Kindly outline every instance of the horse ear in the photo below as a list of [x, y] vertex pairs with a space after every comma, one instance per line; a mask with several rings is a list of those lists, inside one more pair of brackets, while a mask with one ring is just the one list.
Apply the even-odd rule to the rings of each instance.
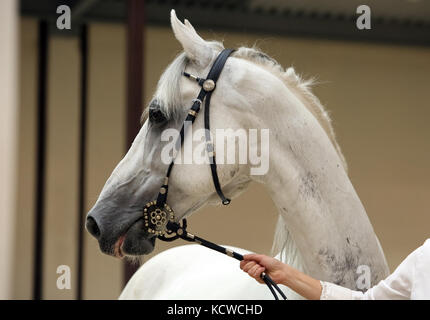
[[184, 24], [177, 18], [174, 8], [171, 11], [171, 25], [176, 38], [181, 44], [186, 54], [189, 58], [202, 66], [207, 66], [212, 59], [214, 54], [211, 48], [206, 41], [199, 36], [193, 27], [187, 19]]

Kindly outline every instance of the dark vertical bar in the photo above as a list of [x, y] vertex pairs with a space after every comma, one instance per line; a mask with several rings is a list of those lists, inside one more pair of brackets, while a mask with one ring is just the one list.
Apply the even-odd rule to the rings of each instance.
[[[142, 111], [143, 85], [143, 39], [144, 17], [144, 0], [128, 0], [127, 3], [127, 118], [127, 122], [126, 145], [128, 149], [131, 145], [140, 128], [140, 115]], [[124, 283], [126, 283], [138, 268], [138, 266], [125, 262]]]
[[84, 246], [84, 238], [85, 220], [84, 218], [86, 210], [86, 187], [85, 183], [86, 177], [86, 165], [85, 161], [86, 157], [87, 117], [87, 98], [88, 76], [88, 30], [87, 25], [81, 25], [80, 36], [81, 71], [80, 75], [81, 79], [80, 88], [81, 92], [80, 123], [80, 140], [79, 160], [78, 203], [78, 239], [77, 288], [76, 299], [81, 300], [83, 296], [83, 268]]
[[42, 299], [43, 295], [43, 236], [44, 232], [45, 186], [46, 147], [47, 125], [47, 88], [48, 66], [48, 22], [43, 20], [39, 22], [38, 31], [38, 97], [37, 106], [38, 110], [37, 119], [37, 139], [36, 143], [37, 147], [36, 168], [36, 195], [35, 218], [34, 262], [33, 291], [33, 299], [38, 300]]

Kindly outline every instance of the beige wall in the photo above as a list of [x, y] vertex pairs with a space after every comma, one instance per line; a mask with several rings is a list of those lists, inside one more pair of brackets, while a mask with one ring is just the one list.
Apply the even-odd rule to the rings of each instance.
[[35, 203], [36, 151], [35, 138], [36, 134], [37, 100], [37, 25], [36, 21], [28, 19], [22, 19], [20, 25], [19, 76], [20, 74], [19, 87], [19, 130], [18, 139], [19, 143], [18, 164], [17, 210], [16, 221], [16, 238], [14, 262], [14, 298], [30, 299], [32, 292], [33, 260], [33, 251]]
[[[118, 25], [93, 25], [89, 30], [89, 77], [88, 118], [87, 173], [87, 210], [90, 210], [107, 178], [121, 158], [125, 151], [125, 134], [126, 130], [125, 115], [125, 81], [126, 59], [125, 27]], [[96, 240], [85, 231], [84, 282], [84, 299], [103, 299], [116, 298], [121, 290], [123, 277], [121, 261], [112, 258], [101, 253]]]
[[[430, 194], [430, 151], [429, 147], [430, 129], [427, 123], [430, 115], [429, 100], [430, 48], [408, 47], [241, 34], [201, 32], [205, 38], [225, 39], [225, 46], [253, 45], [258, 39], [257, 45], [285, 66], [295, 65], [297, 71], [307, 76], [316, 76], [321, 83], [314, 90], [332, 116], [338, 139], [348, 162], [352, 181], [365, 206], [386, 254], [391, 269], [429, 236], [430, 216], [425, 202]], [[87, 158], [87, 208], [91, 207], [106, 180], [125, 150], [125, 29], [123, 25], [94, 24], [90, 27], [88, 151]], [[54, 178], [46, 194], [52, 214], [48, 213], [45, 238], [47, 242], [46, 288], [54, 282], [53, 267], [71, 259], [70, 266], [74, 265], [73, 255], [76, 250], [74, 236], [64, 229], [61, 240], [55, 230], [57, 224], [74, 228], [73, 219], [77, 219], [73, 191], [77, 161], [64, 158], [62, 141], [69, 141], [67, 150], [72, 158], [76, 158], [76, 80], [76, 38], [52, 39], [51, 48], [55, 48], [55, 57], [51, 57], [50, 64], [57, 70], [50, 70], [58, 89], [51, 97], [52, 101], [59, 101], [66, 96], [67, 102], [62, 105], [50, 103], [50, 141], [57, 146], [50, 149], [49, 166]], [[193, 231], [216, 242], [242, 247], [258, 252], [269, 253], [277, 215], [269, 196], [261, 186], [253, 185], [247, 192], [228, 207], [205, 208], [188, 220]], [[23, 254], [16, 254], [15, 264], [20, 272], [33, 269], [28, 265], [32, 242], [31, 227], [28, 221], [33, 215], [33, 203], [34, 167], [30, 157], [34, 157], [34, 145], [27, 140], [34, 133], [35, 84], [35, 21], [21, 20], [21, 73], [27, 75], [21, 82], [20, 144], [19, 221], [17, 244]], [[114, 259], [100, 254], [95, 238], [85, 235], [84, 298], [116, 298], [121, 290], [122, 264]], [[180, 49], [169, 28], [148, 27], [145, 33], [145, 104], [149, 101], [161, 72]], [[16, 297], [30, 298], [31, 276], [15, 277]], [[46, 289], [47, 297], [71, 298], [73, 293], [64, 294]], [[155, 254], [173, 245], [158, 242]], [[66, 204], [65, 212], [55, 213], [60, 205]], [[58, 191], [67, 193], [67, 199], [57, 196]], [[61, 74], [69, 74], [71, 78], [61, 80]], [[184, 244], [179, 240], [175, 245]]]
[[14, 249], [14, 233], [16, 204], [15, 191], [17, 179], [16, 173], [17, 147], [17, 122], [18, 118], [17, 105], [17, 43], [18, 31], [17, 33], [18, 21], [17, 2], [14, 0], [5, 0], [0, 3], [0, 90], [0, 192], [0, 251], [1, 255], [0, 264], [0, 299], [8, 299], [12, 298], [12, 267], [13, 269], [12, 261]]

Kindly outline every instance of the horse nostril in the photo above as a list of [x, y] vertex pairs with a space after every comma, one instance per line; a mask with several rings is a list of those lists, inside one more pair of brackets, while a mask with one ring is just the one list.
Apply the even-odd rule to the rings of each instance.
[[100, 230], [94, 218], [90, 217], [88, 217], [86, 223], [86, 228], [90, 234], [94, 236], [94, 237], [98, 239], [100, 235]]

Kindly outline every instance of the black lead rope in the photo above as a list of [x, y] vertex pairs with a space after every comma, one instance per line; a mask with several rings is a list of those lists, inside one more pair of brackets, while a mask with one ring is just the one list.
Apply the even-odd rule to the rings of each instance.
[[[167, 227], [172, 232], [176, 233], [177, 237], [189, 242], [195, 242], [208, 248], [229, 256], [236, 259], [240, 261], [244, 260], [244, 256], [234, 251], [233, 251], [209, 241], [190, 233], [186, 230], [187, 226], [187, 222], [185, 218], [182, 221], [182, 226], [175, 222], [168, 222]], [[263, 280], [270, 290], [276, 300], [280, 299], [276, 293], [277, 290], [280, 295], [284, 300], [289, 300], [286, 296], [276, 283], [272, 280], [270, 276], [263, 272], [261, 275], [261, 279]], [[170, 240], [161, 239], [167, 241], [173, 241], [173, 238], [166, 238]]]
[[[198, 243], [206, 247], [242, 261], [244, 257], [240, 254], [189, 233], [186, 229], [187, 223], [185, 219], [182, 220], [182, 227], [175, 219], [174, 212], [167, 203], [168, 189], [169, 178], [174, 164], [173, 158], [167, 170], [164, 181], [161, 187], [156, 200], [151, 201], [146, 204], [143, 211], [145, 228], [149, 234], [153, 234], [163, 241], [173, 241], [180, 238], [186, 241]], [[228, 205], [231, 201], [222, 192], [217, 172], [217, 168], [213, 143], [210, 134], [210, 102], [211, 96], [216, 87], [216, 83], [228, 58], [234, 50], [232, 49], [224, 49], [217, 57], [210, 70], [206, 78], [200, 78], [183, 71], [183, 75], [190, 79], [195, 80], [201, 87], [200, 92], [190, 108], [180, 131], [180, 135], [175, 144], [176, 151], [179, 151], [184, 141], [185, 129], [185, 124], [188, 120], [192, 124], [196, 118], [204, 101], [205, 112], [204, 117], [204, 121], [206, 144], [206, 148], [210, 162], [210, 167], [215, 190], [221, 200], [223, 205]], [[283, 299], [287, 300], [286, 296], [273, 280], [266, 273], [262, 273], [261, 277], [272, 293], [276, 300], [279, 300], [275, 290], [276, 289]]]

